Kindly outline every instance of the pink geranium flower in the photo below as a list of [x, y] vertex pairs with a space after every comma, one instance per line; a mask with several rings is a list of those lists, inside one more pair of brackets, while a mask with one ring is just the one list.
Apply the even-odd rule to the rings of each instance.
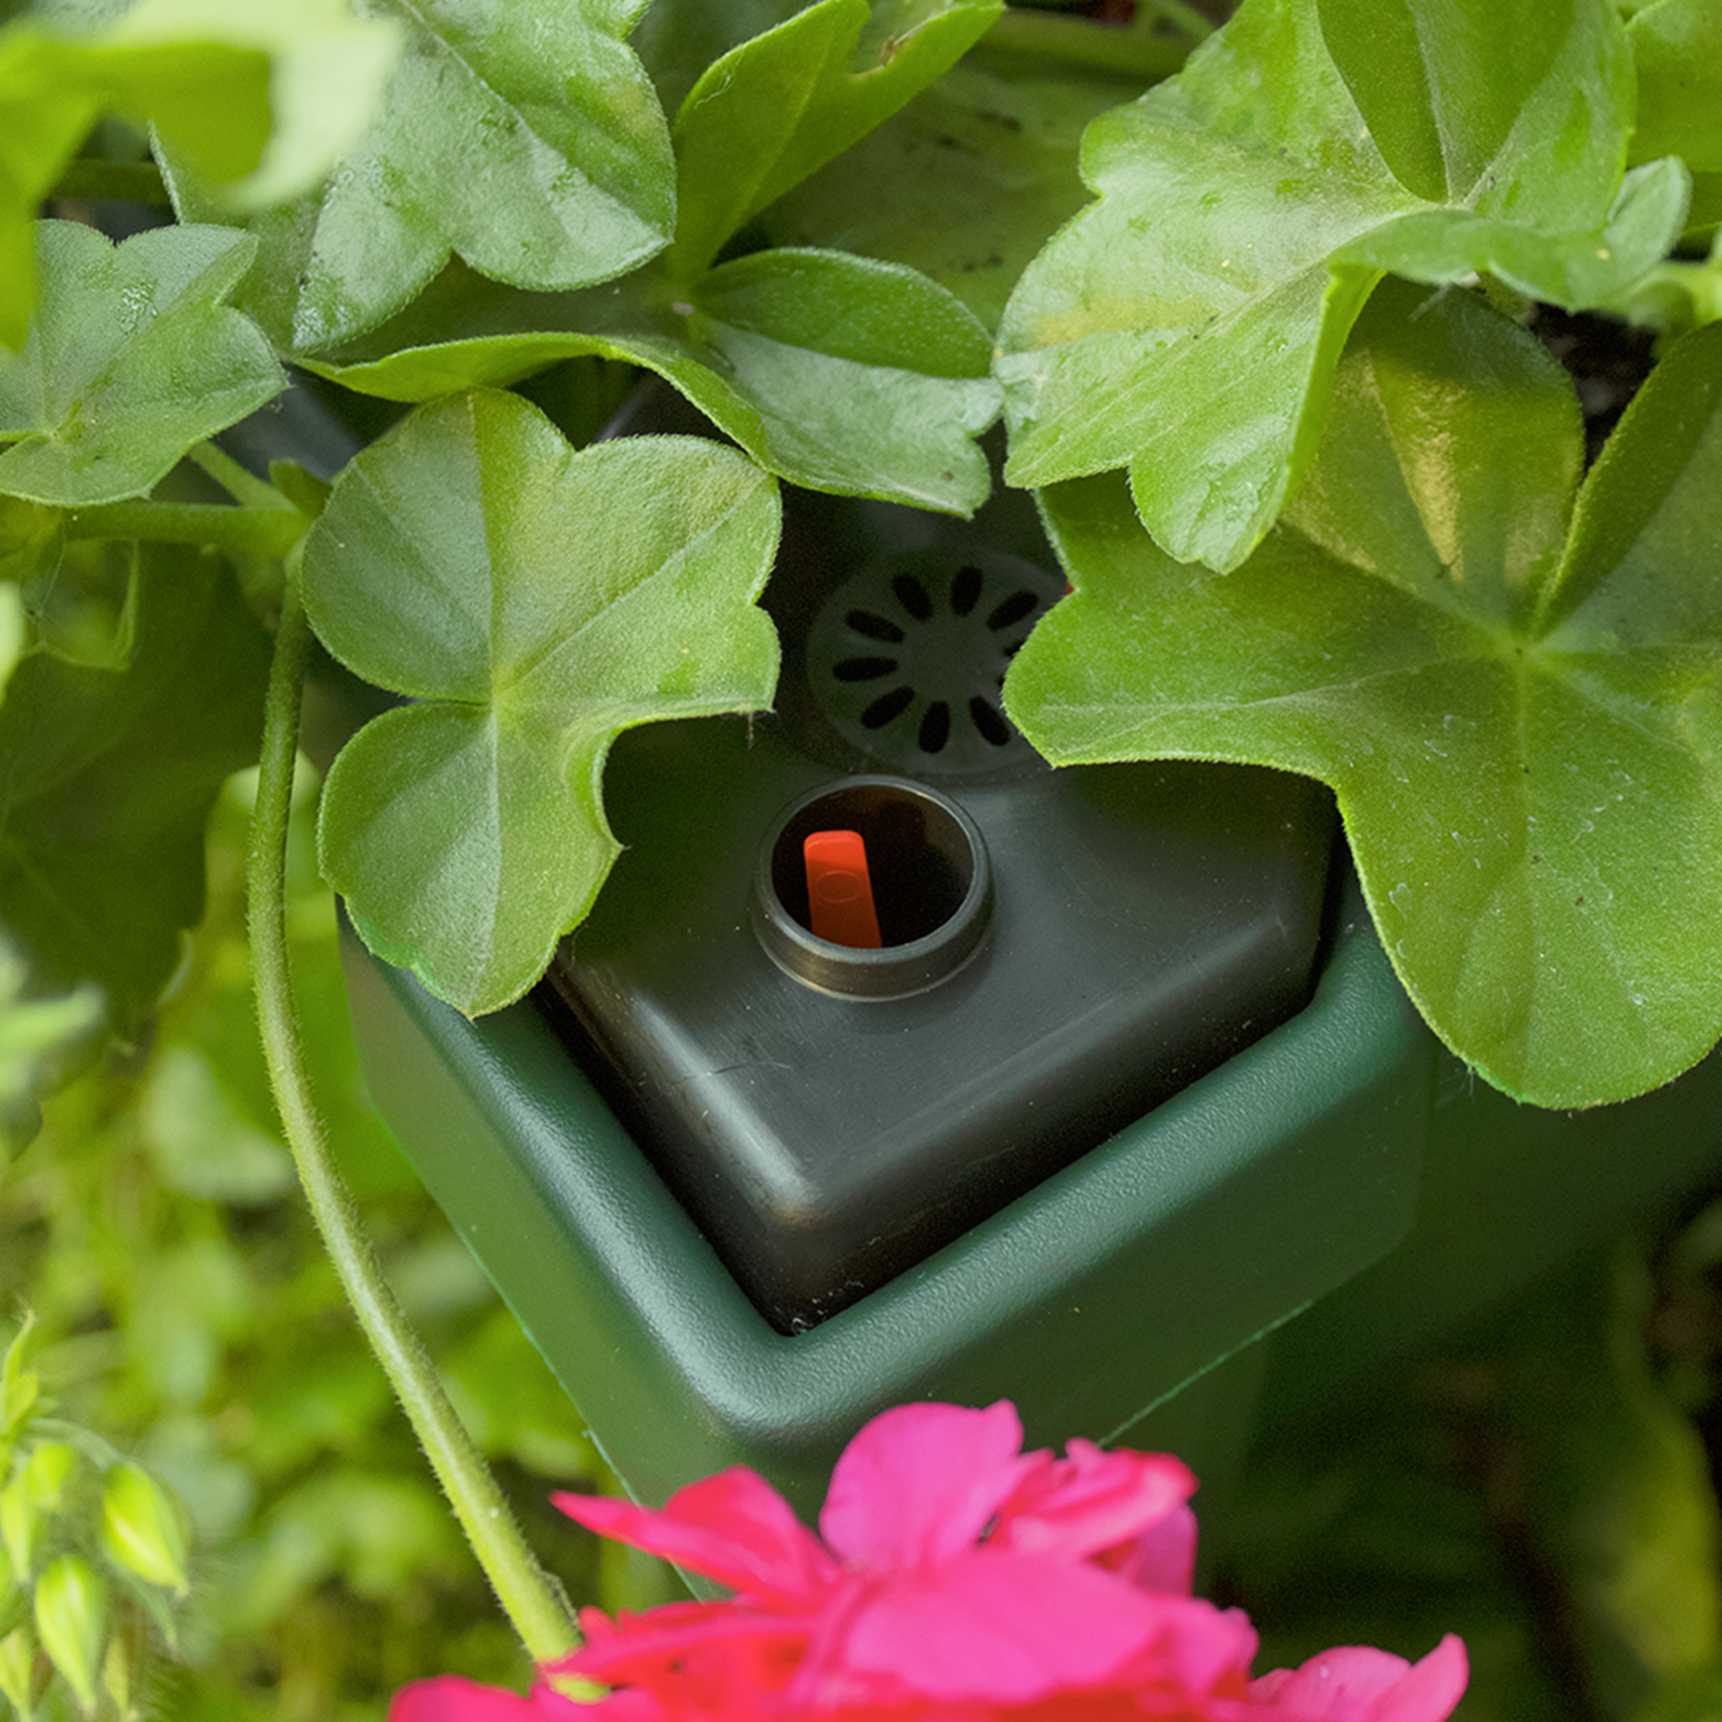
[[[815, 1536], [761, 1477], [738, 1468], [680, 1490], [660, 1512], [597, 1496], [560, 1495], [558, 1505], [581, 1525], [723, 1583], [734, 1595], [616, 1618], [585, 1610], [586, 1645], [526, 1699], [453, 1681], [432, 1681], [400, 1695], [391, 1722], [542, 1722], [588, 1715], [614, 1722], [814, 1722], [1308, 1722], [1446, 1722], [1466, 1687], [1464, 1647], [1451, 1637], [1416, 1666], [1374, 1649], [1333, 1649], [1297, 1670], [1251, 1678], [1257, 1638], [1245, 1617], [1190, 1596], [1195, 1547], [1194, 1478], [1177, 1459], [1071, 1444], [1065, 1457], [1023, 1452], [1016, 1410], [1003, 1402], [984, 1410], [913, 1404], [879, 1415], [856, 1436], [837, 1464]], [[595, 1705], [577, 1705], [557, 1693], [555, 1682], [575, 1678], [615, 1688]]]

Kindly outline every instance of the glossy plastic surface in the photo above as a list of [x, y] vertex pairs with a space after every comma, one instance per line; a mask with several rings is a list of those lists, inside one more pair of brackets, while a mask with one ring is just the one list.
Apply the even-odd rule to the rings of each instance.
[[[704, 721], [644, 727], [621, 740], [605, 768], [606, 811], [625, 849], [590, 916], [551, 968], [583, 1032], [569, 1038], [594, 1080], [761, 1311], [785, 1333], [806, 1329], [866, 1296], [1283, 1022], [1309, 1000], [1336, 826], [1331, 798], [1310, 780], [1264, 770], [1193, 764], [1050, 770], [1020, 743], [997, 705], [1002, 673], [1038, 614], [1061, 597], [1064, 583], [1028, 499], [1002, 487], [972, 521], [800, 492], [785, 493], [783, 540], [766, 598], [784, 646], [778, 709], [749, 723]], [[833, 820], [864, 826], [884, 946], [860, 952], [816, 940], [809, 927], [803, 838]], [[659, 391], [631, 410], [628, 431], [680, 428], [675, 399]]]
[[1586, 1249], [1608, 1246], [1637, 1222], [1651, 1228], [1697, 1192], [1722, 1190], [1722, 1054], [1714, 1054], [1678, 1082], [1634, 1102], [1580, 1113], [1557, 1113], [1521, 1106], [1476, 1080], [1456, 1061], [1443, 1055], [1416, 1225], [1403, 1244], [1276, 1340], [1264, 1403], [1265, 1414], [1278, 1419], [1336, 1409], [1355, 1397], [1380, 1365], [1426, 1348]]
[[610, 1462], [639, 1498], [661, 1499], [681, 1483], [729, 1463], [756, 1465], [807, 1507], [817, 1502], [831, 1460], [861, 1421], [885, 1405], [928, 1395], [976, 1403], [1015, 1398], [1035, 1442], [1120, 1432], [1218, 1363], [1374, 1262], [1401, 1238], [1412, 1216], [1427, 1123], [1434, 1047], [1414, 1019], [1349, 889], [1315, 999], [1297, 1016], [929, 1258], [807, 1334], [783, 1336], [759, 1314], [572, 1058], [543, 1009], [532, 1001], [472, 1023], [348, 943], [352, 1002], [368, 1083], [410, 1157], [575, 1400]]
[[[1043, 771], [997, 784], [952, 786], [990, 854], [994, 897], [981, 944], [950, 973], [931, 968], [895, 996], [859, 998], [796, 978], [769, 955], [748, 909], [758, 865], [791, 798], [833, 782], [828, 767], [793, 747], [776, 722], [704, 721], [637, 731], [614, 751], [606, 778], [611, 821], [627, 847], [596, 909], [552, 972], [588, 1033], [569, 1037], [599, 1086], [766, 1317], [786, 1332], [812, 1326], [890, 1279], [1284, 1021], [1308, 999], [1332, 829], [1331, 804], [1312, 784], [1282, 774], [1200, 766]], [[827, 967], [872, 969], [927, 942], [874, 952], [832, 952]], [[692, 837], [707, 860], [690, 872], [677, 842]], [[881, 855], [874, 860], [888, 918], [892, 885]]]

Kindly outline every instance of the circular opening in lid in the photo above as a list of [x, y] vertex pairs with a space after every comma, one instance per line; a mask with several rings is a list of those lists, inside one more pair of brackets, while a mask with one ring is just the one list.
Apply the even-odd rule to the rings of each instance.
[[[797, 980], [822, 990], [854, 998], [893, 998], [925, 990], [960, 969], [981, 945], [991, 913], [991, 870], [983, 838], [969, 815], [945, 795], [903, 779], [880, 776], [848, 779], [804, 795], [781, 816], [762, 849], [754, 887], [754, 919], [761, 942], [774, 961]], [[820, 832], [853, 832], [864, 844], [880, 943], [875, 949], [836, 943], [813, 932], [805, 847], [808, 837]]]

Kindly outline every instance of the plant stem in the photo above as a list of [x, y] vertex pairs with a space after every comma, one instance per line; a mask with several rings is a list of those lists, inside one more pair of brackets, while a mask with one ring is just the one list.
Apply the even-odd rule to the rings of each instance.
[[262, 1039], [274, 1096], [309, 1206], [361, 1328], [372, 1346], [499, 1601], [535, 1664], [567, 1656], [579, 1639], [562, 1589], [537, 1563], [488, 1468], [449, 1402], [424, 1345], [394, 1297], [335, 1162], [311, 1087], [292, 990], [285, 913], [286, 848], [304, 676], [311, 642], [295, 568], [290, 561], [270, 676], [248, 871], [248, 926]]
[[206, 441], [193, 447], [185, 457], [228, 493], [236, 503], [255, 508], [269, 508], [294, 512], [293, 505], [274, 485], [256, 476], [213, 441]]
[[[1183, 31], [1193, 44], [1204, 40], [1216, 30], [1216, 24], [1189, 0], [1144, 0], [1135, 21], [1135, 27], [1139, 30], [1151, 24], [1155, 17], [1174, 25]], [[1148, 15], [1145, 25], [1144, 13]]]
[[987, 37], [988, 45], [1005, 51], [1152, 82], [1176, 74], [1182, 67], [1192, 47], [1212, 33], [1212, 23], [1185, 0], [1144, 0], [1130, 24], [1107, 24], [1083, 17], [1015, 6], [1007, 8]]
[[94, 202], [128, 202], [167, 206], [170, 200], [162, 175], [154, 162], [115, 162], [92, 157], [80, 157], [68, 163], [50, 194], [54, 199]]
[[296, 509], [276, 505], [258, 507], [142, 500], [107, 504], [79, 510], [66, 516], [67, 536], [73, 539], [139, 540], [146, 542], [184, 544], [273, 558], [285, 556], [300, 539], [308, 523]]

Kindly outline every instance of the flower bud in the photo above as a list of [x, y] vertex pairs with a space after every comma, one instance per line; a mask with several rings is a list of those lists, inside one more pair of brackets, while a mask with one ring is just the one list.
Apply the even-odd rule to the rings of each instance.
[[33, 1505], [45, 1513], [56, 1512], [63, 1505], [67, 1485], [78, 1462], [78, 1453], [66, 1442], [50, 1441], [40, 1443], [34, 1448], [22, 1471], [22, 1478]]
[[23, 1324], [0, 1362], [0, 1439], [17, 1434], [37, 1403], [40, 1390], [39, 1376], [27, 1367], [35, 1321], [33, 1314], [26, 1314]]
[[189, 1588], [186, 1570], [188, 1539], [183, 1516], [176, 1502], [149, 1473], [133, 1463], [120, 1463], [107, 1473], [102, 1506], [102, 1536], [105, 1550], [111, 1562], [151, 1585], [185, 1595]]
[[133, 1696], [132, 1658], [122, 1635], [116, 1635], [109, 1644], [103, 1663], [102, 1680], [103, 1691], [116, 1717], [122, 1722], [131, 1722], [137, 1714]]
[[35, 1615], [37, 1631], [44, 1650], [73, 1693], [85, 1716], [94, 1714], [98, 1698], [97, 1681], [107, 1634], [109, 1596], [107, 1582], [81, 1555], [60, 1555], [45, 1568], [35, 1587]]
[[7, 1700], [21, 1722], [30, 1722], [33, 1713], [32, 1694], [34, 1682], [35, 1649], [28, 1627], [19, 1626], [0, 1640], [0, 1696]]
[[36, 1538], [41, 1516], [32, 1499], [25, 1474], [20, 1470], [0, 1491], [0, 1543], [4, 1546], [15, 1580], [20, 1583], [28, 1582], [33, 1569]]

